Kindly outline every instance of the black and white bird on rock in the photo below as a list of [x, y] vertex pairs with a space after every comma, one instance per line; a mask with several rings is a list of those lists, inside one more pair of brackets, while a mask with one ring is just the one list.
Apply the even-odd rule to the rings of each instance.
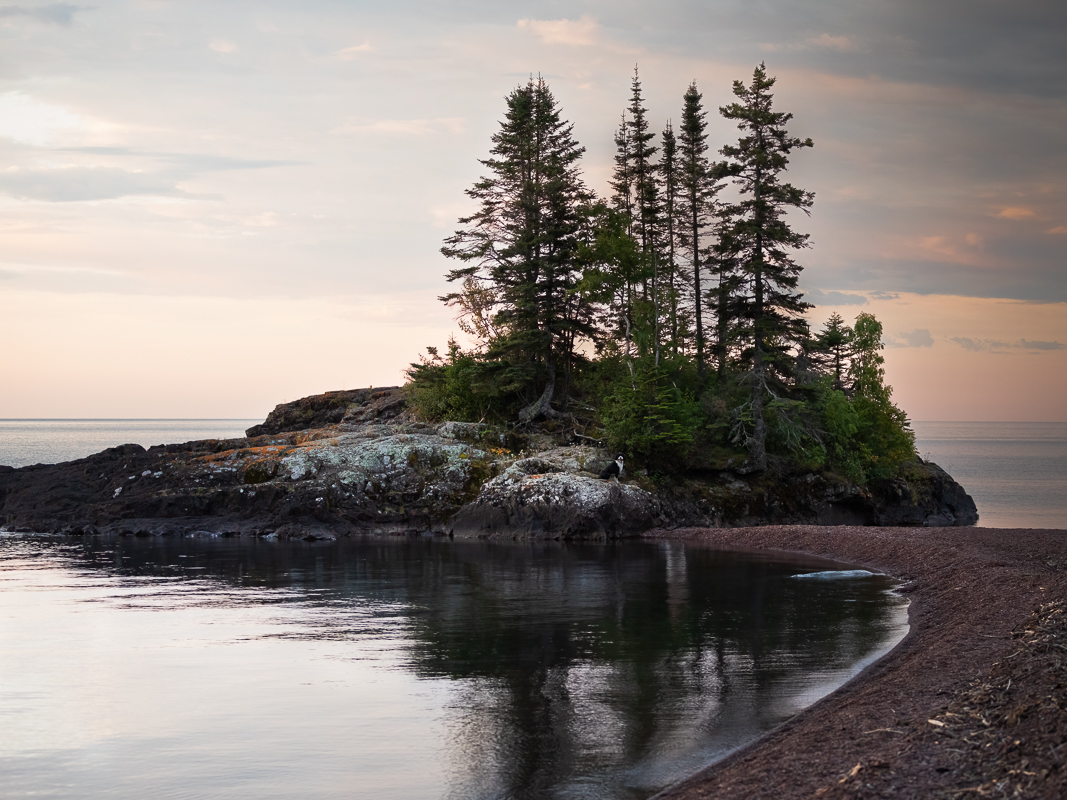
[[622, 477], [624, 473], [624, 458], [621, 453], [615, 461], [609, 463], [599, 474], [599, 478], [608, 480], [615, 479], [616, 481]]

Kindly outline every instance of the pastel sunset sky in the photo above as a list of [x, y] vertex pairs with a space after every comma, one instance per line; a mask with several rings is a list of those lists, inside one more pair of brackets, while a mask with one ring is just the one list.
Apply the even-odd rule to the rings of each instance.
[[24, 2], [0, 6], [0, 417], [263, 417], [276, 403], [325, 390], [402, 383], [402, 369], [429, 345], [442, 346], [457, 326], [437, 297], [447, 291], [441, 242], [469, 206], [463, 193], [479, 176], [509, 91], [532, 74], [545, 76], [587, 152], [582, 169], [591, 188], [607, 195], [615, 131], [637, 63], [655, 130], [679, 117], [683, 92], [693, 79], [705, 96], [712, 148], [737, 139], [736, 128], [713, 112], [761, 60], [777, 79], [776, 107], [795, 114], [789, 132], [816, 142], [793, 158], [789, 179], [816, 194], [812, 215], [794, 220], [814, 245], [799, 258], [816, 328], [834, 309], [850, 320], [861, 311], [875, 312], [885, 327], [887, 373], [897, 401], [915, 420], [1067, 420], [1067, 4], [1060, 0], [753, 0], [530, 2], [471, 0], [440, 2], [100, 0], [87, 4]]

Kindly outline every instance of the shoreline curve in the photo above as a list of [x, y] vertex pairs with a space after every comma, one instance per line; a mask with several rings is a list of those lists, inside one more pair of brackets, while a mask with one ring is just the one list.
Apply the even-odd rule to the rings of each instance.
[[[1050, 603], [1067, 599], [1067, 531], [1038, 529], [769, 526], [753, 528], [653, 530], [641, 538], [699, 541], [715, 545], [793, 551], [846, 562], [891, 574], [904, 582], [898, 591], [909, 599], [909, 633], [893, 649], [846, 684], [750, 744], [656, 795], [654, 800], [682, 800], [740, 798], [950, 797], [987, 795], [990, 773], [1010, 759], [1023, 764], [1028, 797], [1067, 797], [1067, 751], [1037, 752], [1039, 742], [1029, 742], [1023, 705], [1010, 717], [1005, 747], [975, 751], [978, 757], [964, 757], [978, 745], [947, 710], [951, 702], [985, 679], [1003, 662], [1023, 651], [1012, 633]], [[1048, 730], [1048, 718], [1041, 719], [1043, 739], [1067, 741], [1067, 697], [1055, 697], [1057, 730]], [[1027, 687], [1027, 674], [1008, 680], [1007, 692], [1024, 701], [1032, 696], [1043, 676], [1035, 674]], [[1003, 691], [996, 702], [1012, 700]]]

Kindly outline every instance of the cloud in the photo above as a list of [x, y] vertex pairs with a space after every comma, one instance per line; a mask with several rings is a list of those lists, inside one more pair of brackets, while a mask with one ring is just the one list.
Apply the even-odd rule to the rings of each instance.
[[0, 136], [24, 143], [35, 145], [44, 145], [84, 129], [85, 121], [79, 116], [68, 111], [63, 107], [41, 102], [21, 92], [8, 92], [0, 96]]
[[886, 339], [887, 346], [894, 347], [911, 348], [932, 347], [935, 342], [928, 329], [916, 329], [916, 330], [891, 336]]
[[406, 120], [386, 119], [345, 123], [330, 132], [336, 134], [372, 133], [387, 134], [396, 134], [410, 136], [423, 136], [444, 133], [455, 135], [462, 134], [465, 130], [465, 120], [461, 118], [438, 118], [434, 119], [410, 119]]
[[805, 291], [804, 299], [816, 306], [834, 306], [863, 305], [868, 302], [867, 298], [862, 295], [833, 291], [826, 292], [816, 289]]
[[588, 15], [582, 15], [579, 19], [537, 20], [526, 18], [518, 20], [516, 28], [532, 33], [546, 43], [586, 46], [595, 44], [599, 38], [600, 26], [596, 19]]
[[855, 53], [860, 51], [860, 47], [846, 36], [833, 36], [827, 33], [824, 33], [819, 36], [807, 39], [807, 43], [815, 47], [823, 48], [846, 53]]
[[1064, 344], [1057, 341], [1029, 341], [1023, 338], [1020, 342], [1020, 346], [1026, 349], [1046, 351], [1061, 350], [1065, 348]]
[[982, 339], [974, 339], [967, 337], [951, 337], [950, 340], [958, 344], [966, 350], [974, 352], [1001, 352], [1011, 349], [1023, 349], [1032, 352], [1038, 352], [1053, 351], [1065, 349], [1065, 345], [1057, 341], [1046, 341], [1021, 339], [1016, 342], [1010, 343], [996, 340]]
[[868, 292], [869, 297], [874, 300], [890, 301], [898, 299], [900, 295], [897, 293], [887, 292], [879, 290], [879, 291]]
[[274, 167], [299, 165], [307, 162], [284, 160], [256, 159], [247, 159], [200, 153], [178, 153], [162, 151], [142, 151], [126, 147], [108, 147], [86, 146], [78, 147], [55, 148], [57, 152], [79, 153], [92, 155], [142, 157], [159, 159], [167, 162], [169, 166], [190, 173], [269, 168]]
[[69, 26], [75, 12], [92, 10], [91, 8], [62, 3], [30, 8], [13, 5], [0, 6], [0, 18], [8, 18], [27, 17], [40, 22]]
[[1057, 226], [1046, 231], [1046, 233], [1051, 234], [1067, 234], [1067, 226], [1060, 225], [1062, 226]]
[[958, 344], [966, 350], [976, 352], [998, 350], [1010, 347], [1007, 343], [985, 339], [974, 339], [967, 337], [950, 337], [950, 340]]
[[1014, 220], [1019, 220], [1031, 218], [1035, 216], [1035, 212], [1030, 209], [1022, 207], [1006, 207], [997, 214], [998, 217]]
[[132, 195], [176, 195], [182, 193], [176, 188], [174, 179], [149, 173], [135, 172], [114, 168], [93, 168], [71, 167], [54, 169], [14, 169], [0, 172], [0, 193], [21, 199], [55, 202], [68, 202], [106, 200]]
[[338, 51], [333, 55], [340, 60], [347, 61], [354, 60], [364, 53], [371, 52], [373, 49], [369, 42], [365, 42], [356, 46], [352, 46]]
[[230, 54], [238, 51], [238, 47], [234, 42], [227, 40], [217, 40], [209, 44], [209, 47], [216, 52], [224, 54]]

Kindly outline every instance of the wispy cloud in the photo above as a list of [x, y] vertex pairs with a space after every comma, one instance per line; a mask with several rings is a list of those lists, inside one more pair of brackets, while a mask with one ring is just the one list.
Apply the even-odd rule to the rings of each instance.
[[910, 332], [904, 332], [889, 336], [885, 341], [886, 345], [890, 347], [915, 348], [932, 347], [934, 344], [934, 339], [928, 329], [916, 329]]
[[34, 7], [27, 7], [15, 5], [8, 5], [0, 6], [0, 18], [16, 18], [21, 17], [28, 18], [41, 22], [66, 26], [71, 24], [74, 14], [80, 11], [93, 10], [88, 7], [84, 7], [63, 3]]
[[52, 202], [70, 202], [108, 200], [131, 195], [171, 195], [180, 194], [173, 178], [115, 168], [91, 168], [72, 167], [53, 169], [17, 169], [0, 172], [0, 193], [22, 199]]
[[237, 52], [239, 48], [237, 44], [228, 40], [217, 40], [210, 43], [209, 46], [213, 51], [223, 54], [231, 54]]
[[968, 337], [950, 337], [950, 341], [955, 342], [966, 350], [974, 352], [1003, 350], [1012, 346], [1007, 343], [995, 340], [983, 339], [975, 339]]
[[1046, 341], [1021, 339], [1015, 342], [1009, 342], [987, 339], [976, 339], [968, 337], [950, 337], [950, 341], [954, 342], [970, 352], [1003, 352], [1022, 349], [1033, 353], [1062, 350], [1066, 347], [1063, 343], [1056, 341]]
[[999, 217], [1014, 220], [1021, 220], [1035, 217], [1035, 212], [1031, 209], [1023, 207], [1005, 207], [996, 215]]
[[551, 20], [538, 20], [526, 18], [518, 20], [517, 25], [518, 30], [528, 31], [546, 43], [585, 46], [596, 44], [598, 40], [601, 28], [597, 20], [590, 15], [583, 15], [576, 20], [565, 19]]
[[274, 167], [299, 165], [306, 162], [287, 160], [261, 159], [250, 159], [202, 153], [180, 153], [161, 151], [142, 150], [126, 147], [86, 146], [78, 147], [53, 148], [53, 152], [74, 153], [101, 156], [159, 159], [170, 168], [189, 173], [197, 173], [236, 170], [261, 169]]
[[834, 36], [824, 32], [820, 36], [807, 39], [807, 43], [814, 47], [833, 50], [838, 52], [851, 53], [855, 53], [860, 52], [860, 47], [852, 40], [845, 36]]
[[463, 134], [466, 122], [461, 118], [437, 118], [435, 119], [412, 119], [404, 120], [392, 119], [364, 120], [348, 122], [332, 130], [333, 134], [358, 134], [363, 133], [414, 136], [423, 136], [444, 133], [455, 135]]
[[863, 305], [868, 302], [867, 298], [862, 295], [837, 291], [822, 292], [822, 290], [812, 289], [805, 292], [804, 299], [816, 306], [838, 306]]
[[0, 136], [33, 145], [45, 145], [77, 134], [85, 129], [87, 123], [82, 117], [54, 104], [39, 101], [23, 92], [14, 91], [0, 95]]
[[1065, 345], [1057, 341], [1039, 341], [1041, 340], [1031, 341], [1022, 338], [1019, 346], [1025, 349], [1047, 351], [1061, 350], [1065, 349]]
[[334, 54], [337, 59], [345, 61], [349, 61], [354, 60], [365, 53], [371, 52], [373, 48], [369, 42], [365, 42], [359, 45], [349, 47], [338, 51]]

